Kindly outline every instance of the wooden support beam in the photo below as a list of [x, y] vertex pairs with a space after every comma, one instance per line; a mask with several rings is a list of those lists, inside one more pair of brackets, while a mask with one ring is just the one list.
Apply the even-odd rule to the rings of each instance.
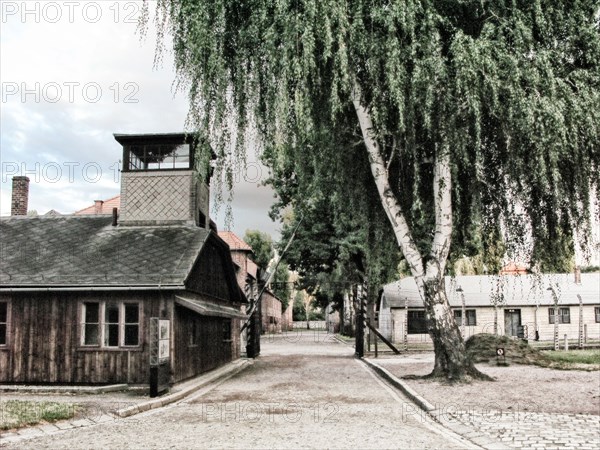
[[376, 335], [378, 337], [396, 354], [400, 354], [400, 351], [386, 338], [372, 325], [367, 321], [367, 325]]

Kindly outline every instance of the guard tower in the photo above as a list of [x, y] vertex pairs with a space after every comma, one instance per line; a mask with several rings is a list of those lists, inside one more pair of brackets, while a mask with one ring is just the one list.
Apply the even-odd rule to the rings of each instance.
[[123, 146], [123, 159], [121, 185], [121, 205], [119, 221], [120, 225], [152, 225], [193, 224], [205, 228], [209, 228], [209, 186], [200, 180], [194, 164], [194, 154], [195, 142], [193, 136], [182, 133], [170, 133], [166, 134], [114, 134], [115, 139]]

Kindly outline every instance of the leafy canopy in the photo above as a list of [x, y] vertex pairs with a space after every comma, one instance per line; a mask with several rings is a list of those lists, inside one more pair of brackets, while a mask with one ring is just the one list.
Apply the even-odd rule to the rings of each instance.
[[273, 244], [271, 236], [267, 233], [256, 230], [246, 230], [243, 240], [252, 248], [252, 260], [265, 271], [268, 267], [270, 262], [274, 255]]
[[[177, 73], [182, 86], [188, 90], [190, 102], [189, 126], [208, 135], [227, 174], [232, 174], [228, 161], [242, 159], [246, 136], [256, 136], [273, 170], [299, 180], [311, 176], [332, 180], [332, 169], [351, 174], [351, 166], [340, 164], [349, 148], [360, 140], [350, 101], [356, 82], [373, 119], [373, 133], [384, 153], [393, 187], [420, 249], [427, 253], [433, 227], [432, 162], [440, 150], [450, 151], [452, 163], [455, 247], [496, 245], [496, 237], [486, 244], [485, 236], [496, 236], [502, 219], [506, 225], [521, 213], [532, 228], [533, 260], [559, 269], [573, 253], [572, 230], [582, 239], [589, 234], [590, 196], [599, 201], [598, 174], [600, 155], [600, 44], [597, 0], [420, 0], [392, 1], [352, 0], [158, 0], [158, 30], [172, 35]], [[298, 158], [314, 158], [314, 173], [301, 174], [295, 170]]]
[[[271, 236], [267, 233], [256, 230], [246, 230], [243, 240], [252, 248], [253, 252], [252, 258], [256, 264], [266, 271], [269, 267], [270, 263], [275, 255], [273, 242]], [[282, 311], [285, 311], [289, 303], [291, 294], [291, 287], [289, 283], [289, 270], [286, 262], [282, 260], [277, 267], [271, 280], [271, 284], [274, 293], [280, 300], [282, 304]], [[273, 270], [273, 264], [269, 270]]]

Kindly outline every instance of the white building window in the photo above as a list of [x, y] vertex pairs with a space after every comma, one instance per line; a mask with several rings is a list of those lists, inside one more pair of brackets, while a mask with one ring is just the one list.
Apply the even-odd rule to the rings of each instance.
[[[558, 308], [558, 323], [561, 324], [569, 324], [570, 322], [570, 308], [566, 307], [567, 308]], [[551, 324], [555, 324], [554, 320], [555, 312], [554, 308], [549, 308], [549, 323]]]
[[[466, 316], [466, 320], [465, 325], [468, 326], [476, 326], [476, 310], [474, 309], [467, 309], [465, 310]], [[462, 326], [462, 310], [454, 310], [454, 314], [455, 322], [456, 320], [458, 326]]]
[[132, 302], [96, 301], [94, 302], [83, 302], [81, 310], [82, 321], [81, 326], [81, 344], [84, 346], [92, 346], [108, 348], [112, 348], [138, 346], [140, 342], [140, 320], [139, 303]]
[[407, 319], [408, 325], [407, 334], [424, 334], [428, 333], [426, 319], [424, 310], [409, 310]]

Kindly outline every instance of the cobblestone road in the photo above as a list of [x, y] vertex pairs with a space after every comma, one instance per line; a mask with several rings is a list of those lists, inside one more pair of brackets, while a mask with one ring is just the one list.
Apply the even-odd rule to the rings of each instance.
[[550, 414], [544, 413], [522, 412], [509, 413], [498, 411], [491, 411], [487, 413], [468, 411], [457, 411], [443, 414], [441, 422], [464, 435], [486, 446], [485, 442], [497, 442], [509, 448], [556, 449], [600, 449], [600, 416], [587, 415]]
[[124, 419], [114, 419], [98, 424], [83, 421], [78, 424], [82, 428], [62, 430], [32, 428], [30, 439], [8, 443], [9, 448], [270, 448], [466, 448], [471, 444], [435, 423], [406, 412], [414, 412], [414, 404], [383, 383], [363, 363], [352, 358], [353, 349], [334, 340], [328, 334], [305, 331], [262, 340], [262, 355], [250, 367], [203, 395], [194, 394], [181, 402]]

